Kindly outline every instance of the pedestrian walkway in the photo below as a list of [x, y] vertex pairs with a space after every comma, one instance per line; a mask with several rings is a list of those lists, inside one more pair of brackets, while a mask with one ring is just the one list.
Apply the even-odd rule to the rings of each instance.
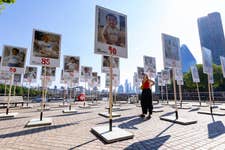
[[[141, 107], [137, 107], [136, 104], [122, 104], [120, 109], [117, 113], [121, 114], [121, 117], [115, 118], [113, 120], [113, 125], [120, 127], [134, 134], [134, 138], [129, 140], [121, 141], [110, 144], [105, 144], [94, 135], [90, 131], [92, 127], [105, 124], [108, 124], [108, 119], [98, 115], [99, 112], [108, 111], [104, 108], [109, 105], [105, 102], [101, 102], [98, 107], [93, 107], [89, 109], [78, 108], [84, 103], [78, 103], [72, 106], [78, 111], [76, 113], [68, 114], [63, 114], [62, 111], [65, 108], [59, 107], [59, 103], [49, 103], [50, 110], [44, 112], [44, 117], [50, 117], [53, 121], [52, 125], [48, 126], [25, 128], [26, 123], [33, 118], [39, 118], [40, 112], [37, 111], [38, 103], [31, 109], [24, 109], [14, 108], [10, 109], [10, 112], [18, 112], [19, 114], [16, 118], [4, 120], [5, 119], [0, 120], [0, 149], [8, 150], [12, 149], [25, 150], [31, 149], [52, 150], [100, 150], [118, 150], [122, 149], [133, 150], [152, 150], [156, 149], [169, 150], [204, 150], [206, 149], [225, 150], [225, 116], [213, 116], [196, 113], [199, 109], [195, 107], [191, 110], [179, 110], [179, 115], [188, 118], [193, 118], [197, 120], [197, 124], [187, 125], [182, 125], [160, 120], [159, 116], [166, 114], [169, 115], [173, 113], [173, 108], [170, 106], [163, 106], [164, 112], [154, 113], [149, 121], [138, 117], [141, 112]], [[5, 109], [0, 109], [0, 113], [5, 112]], [[208, 109], [208, 107], [200, 109]]]

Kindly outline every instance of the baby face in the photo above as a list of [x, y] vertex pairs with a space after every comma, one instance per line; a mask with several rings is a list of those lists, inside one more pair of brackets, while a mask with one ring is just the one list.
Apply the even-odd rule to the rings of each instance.
[[116, 27], [117, 22], [115, 17], [109, 16], [108, 18], [108, 22], [110, 26], [114, 28], [115, 27]]

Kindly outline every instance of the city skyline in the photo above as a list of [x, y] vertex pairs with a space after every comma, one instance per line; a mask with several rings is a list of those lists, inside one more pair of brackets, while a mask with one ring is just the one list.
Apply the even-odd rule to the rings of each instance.
[[[95, 6], [97, 5], [120, 12], [127, 15], [128, 27], [128, 59], [121, 58], [120, 65], [120, 84], [123, 84], [127, 78], [132, 83], [133, 74], [136, 70], [137, 66], [143, 66], [143, 55], [156, 57], [156, 65], [157, 72], [163, 69], [161, 32], [179, 37], [181, 44], [187, 44], [190, 50], [196, 59], [197, 63], [201, 63], [201, 49], [197, 24], [197, 18], [204, 16], [212, 12], [220, 12], [222, 20], [222, 23], [225, 19], [225, 11], [222, 6], [224, 6], [225, 2], [219, 1], [202, 0], [196, 1], [174, 0], [162, 1], [164, 0], [154, 1], [149, 1], [145, 0], [131, 3], [127, 0], [121, 2], [120, 0], [110, 1], [93, 1], [85, 2], [81, 0], [75, 1], [70, 0], [65, 3], [56, 3], [51, 0], [29, 1], [26, 2], [18, 0], [15, 4], [7, 7], [0, 16], [1, 21], [6, 25], [0, 29], [1, 36], [0, 39], [0, 53], [2, 53], [3, 45], [7, 44], [11, 45], [24, 47], [28, 48], [28, 54], [27, 58], [29, 58], [32, 38], [32, 31], [34, 28], [56, 33], [62, 34], [62, 48], [60, 68], [57, 68], [57, 73], [56, 78], [60, 79], [60, 72], [63, 65], [62, 56], [67, 55], [80, 56], [80, 64], [86, 66], [92, 66], [94, 71], [96, 71], [102, 76], [101, 85], [101, 89], [104, 89], [105, 76], [101, 71], [101, 56], [94, 54], [94, 40]], [[60, 86], [59, 81], [55, 81], [52, 86], [56, 85]], [[40, 66], [38, 72], [39, 73], [38, 78], [40, 77]], [[30, 60], [28, 59], [26, 64], [28, 65]]]

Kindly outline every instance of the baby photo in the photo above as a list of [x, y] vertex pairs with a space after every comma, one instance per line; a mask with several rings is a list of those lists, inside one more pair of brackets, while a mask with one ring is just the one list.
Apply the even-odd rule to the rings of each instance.
[[33, 38], [33, 56], [36, 57], [42, 57], [55, 59], [59, 59], [60, 55], [60, 45], [61, 39], [60, 35], [35, 30], [34, 33]]
[[75, 72], [73, 71], [79, 72], [79, 57], [71, 56], [64, 56], [64, 72]]
[[26, 53], [26, 49], [24, 48], [15, 47], [11, 46], [4, 46], [2, 58], [2, 66], [7, 67], [11, 67], [24, 68], [25, 64]]

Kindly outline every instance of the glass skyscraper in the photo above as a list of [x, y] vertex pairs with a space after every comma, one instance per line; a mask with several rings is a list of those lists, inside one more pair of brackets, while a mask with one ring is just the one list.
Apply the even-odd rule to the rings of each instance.
[[182, 46], [181, 44], [180, 51], [181, 55], [182, 67], [182, 72], [187, 72], [189, 71], [191, 66], [195, 65], [197, 63], [196, 60], [188, 48], [184, 43]]
[[209, 14], [207, 15], [209, 16], [203, 16], [205, 17], [198, 18], [198, 26], [200, 41], [201, 46], [203, 47], [203, 46], [211, 50], [212, 51], [213, 63], [219, 65], [220, 65], [220, 56], [225, 56], [225, 42], [224, 35], [221, 18], [220, 14], [218, 12], [214, 12]]

